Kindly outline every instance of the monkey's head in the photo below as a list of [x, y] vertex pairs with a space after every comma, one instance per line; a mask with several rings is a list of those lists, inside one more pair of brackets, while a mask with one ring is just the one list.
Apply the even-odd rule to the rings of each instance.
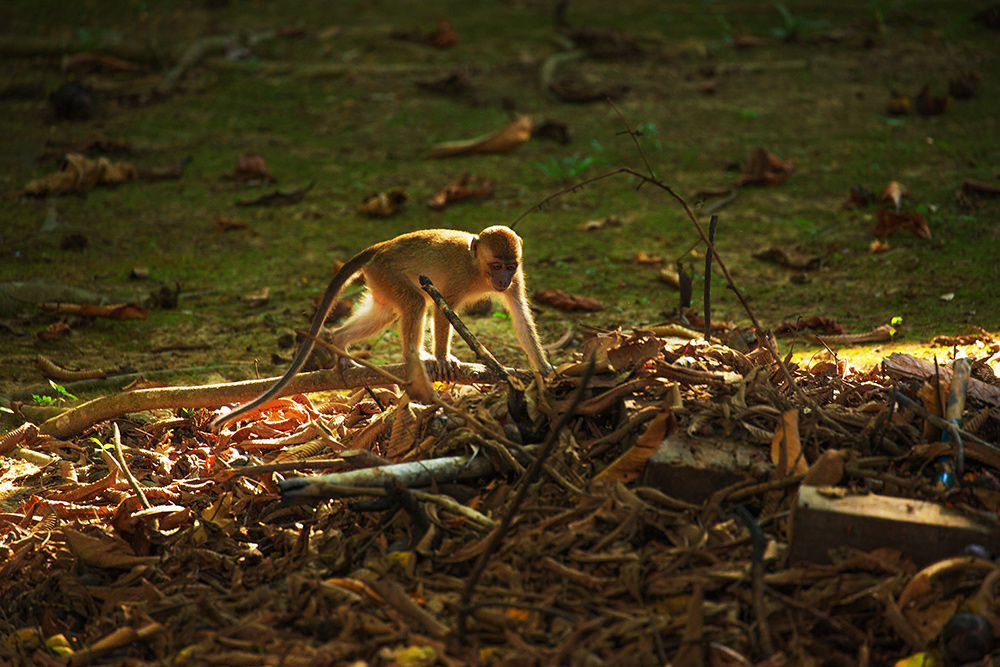
[[512, 230], [504, 226], [493, 226], [482, 231], [478, 236], [473, 238], [470, 245], [471, 252], [476, 259], [481, 270], [488, 279], [493, 289], [499, 292], [505, 291], [510, 285], [518, 271], [520, 266], [522, 241]]

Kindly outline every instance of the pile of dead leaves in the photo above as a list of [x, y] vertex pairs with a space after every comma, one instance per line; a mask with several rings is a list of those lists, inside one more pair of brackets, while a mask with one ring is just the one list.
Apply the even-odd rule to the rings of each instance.
[[[203, 411], [166, 412], [101, 424], [70, 440], [57, 440], [29, 423], [0, 438], [5, 494], [0, 516], [0, 592], [4, 607], [0, 663], [20, 665], [110, 664], [145, 665], [753, 665], [884, 664], [944, 645], [947, 660], [988, 654], [989, 627], [1000, 621], [995, 595], [1000, 570], [982, 544], [963, 557], [963, 543], [930, 545], [952, 550], [950, 559], [930, 565], [905, 539], [868, 551], [842, 546], [815, 562], [790, 557], [802, 475], [836, 495], [869, 494], [949, 506], [997, 531], [1000, 459], [978, 441], [996, 443], [1000, 432], [1000, 390], [991, 374], [1000, 350], [997, 340], [978, 338], [966, 413], [964, 468], [953, 486], [939, 485], [934, 472], [942, 458], [954, 461], [952, 445], [927, 438], [925, 421], [897, 395], [921, 403], [923, 372], [895, 363], [897, 381], [880, 371], [858, 372], [833, 359], [785, 372], [762, 350], [743, 354], [727, 347], [618, 332], [590, 338], [547, 385], [442, 388], [444, 406], [414, 405], [385, 388], [344, 392], [315, 404], [303, 395], [285, 399], [214, 437], [203, 430], [213, 415]], [[436, 483], [417, 492], [394, 485], [369, 487], [317, 481], [333, 499], [306, 505], [281, 504], [280, 480], [410, 461], [430, 469], [451, 455], [500, 472], [489, 476]], [[537, 449], [567, 408], [590, 357], [598, 369], [549, 460], [487, 564], [467, 608], [461, 608], [462, 590]], [[696, 459], [711, 452], [730, 478], [700, 474]], [[667, 450], [690, 458], [680, 465], [657, 460]]]

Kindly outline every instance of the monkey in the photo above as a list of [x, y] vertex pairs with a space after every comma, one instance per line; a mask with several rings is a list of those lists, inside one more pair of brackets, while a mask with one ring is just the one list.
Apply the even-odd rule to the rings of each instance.
[[314, 342], [344, 287], [359, 274], [364, 274], [367, 289], [357, 310], [333, 332], [333, 344], [343, 349], [356, 342], [367, 339], [399, 320], [403, 358], [407, 374], [406, 392], [415, 400], [428, 403], [436, 396], [424, 363], [436, 365], [437, 376], [446, 381], [455, 380], [460, 361], [450, 353], [452, 327], [440, 309], [433, 308], [434, 357], [429, 357], [423, 348], [426, 307], [434, 307], [430, 298], [419, 286], [420, 274], [430, 279], [455, 311], [484, 297], [497, 298], [510, 315], [515, 333], [533, 368], [547, 376], [553, 369], [543, 352], [532, 314], [527, 303], [522, 257], [523, 241], [513, 230], [504, 226], [491, 226], [476, 235], [458, 230], [434, 229], [411, 232], [371, 246], [352, 257], [330, 281], [312, 321], [308, 337], [303, 342], [290, 366], [278, 381], [256, 398], [215, 419], [210, 425], [214, 431], [273, 399], [304, 366], [314, 347]]

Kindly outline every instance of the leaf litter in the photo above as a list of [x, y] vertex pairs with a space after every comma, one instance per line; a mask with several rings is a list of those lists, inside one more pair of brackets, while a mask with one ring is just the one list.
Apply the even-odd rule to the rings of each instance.
[[[794, 391], [767, 352], [662, 337], [645, 330], [590, 335], [544, 388], [534, 380], [507, 385], [441, 386], [443, 406], [414, 405], [387, 388], [362, 389], [314, 399], [299, 395], [281, 399], [216, 437], [205, 432], [211, 412], [184, 410], [101, 423], [65, 441], [28, 422], [0, 438], [4, 462], [0, 585], [9, 640], [0, 645], [0, 659], [12, 664], [378, 665], [720, 664], [851, 663], [866, 655], [883, 662], [935, 647], [943, 636], [946, 651], [976, 650], [983, 633], [958, 641], [953, 628], [997, 623], [997, 567], [985, 544], [950, 543], [950, 559], [927, 566], [919, 542], [887, 540], [875, 549], [834, 548], [817, 562], [788, 558], [800, 488], [849, 497], [891, 497], [942, 504], [996, 532], [1000, 495], [995, 444], [1000, 431], [999, 340], [978, 335], [963, 432], [965, 459], [957, 483], [945, 487], [935, 477], [942, 458], [955, 461], [956, 443], [933, 443], [922, 435], [921, 386], [936, 381], [934, 370], [900, 354], [880, 368], [860, 371], [834, 358], [788, 369], [811, 407], [796, 407]], [[737, 444], [749, 459], [736, 467], [736, 480], [713, 487], [706, 500], [687, 499], [648, 476], [660, 446], [681, 436], [695, 440], [702, 452]], [[486, 567], [466, 609], [460, 606], [462, 589], [532, 457], [581, 384], [588, 357], [597, 369], [551, 457]], [[458, 455], [499, 473], [412, 489], [384, 484], [377, 465], [413, 462], [433, 470], [438, 459]], [[375, 476], [374, 486], [340, 485], [304, 474], [354, 471]], [[282, 503], [288, 489], [305, 486], [328, 498]], [[951, 365], [940, 365], [939, 380], [948, 383]]]

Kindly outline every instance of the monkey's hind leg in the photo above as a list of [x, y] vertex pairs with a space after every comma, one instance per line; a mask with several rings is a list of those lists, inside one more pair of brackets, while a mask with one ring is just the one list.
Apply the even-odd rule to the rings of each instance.
[[393, 323], [399, 317], [394, 310], [378, 303], [370, 292], [366, 292], [350, 317], [333, 332], [333, 344], [347, 351], [349, 346], [356, 342], [368, 339]]

